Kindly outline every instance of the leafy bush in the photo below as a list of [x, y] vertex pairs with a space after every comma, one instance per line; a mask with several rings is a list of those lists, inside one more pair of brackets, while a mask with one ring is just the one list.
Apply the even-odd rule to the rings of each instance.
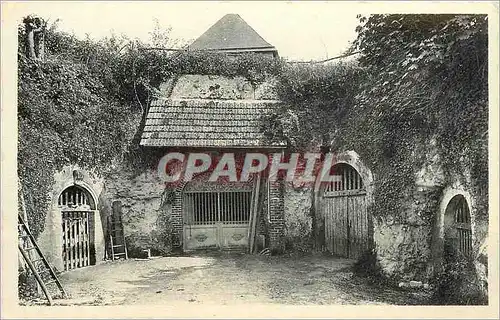
[[353, 273], [357, 276], [365, 278], [371, 283], [374, 284], [395, 285], [394, 281], [392, 281], [386, 277], [384, 273], [377, 260], [377, 254], [375, 250], [371, 249], [364, 252], [356, 262], [353, 267]]
[[465, 257], [450, 244], [445, 244], [444, 256], [445, 260], [443, 268], [431, 281], [435, 290], [432, 300], [435, 304], [444, 305], [487, 305], [488, 301], [487, 290], [483, 290], [480, 286], [475, 268], [470, 258]]
[[37, 290], [37, 283], [32, 273], [29, 273], [25, 271], [20, 271], [18, 274], [18, 296], [20, 300], [30, 300], [41, 297]]

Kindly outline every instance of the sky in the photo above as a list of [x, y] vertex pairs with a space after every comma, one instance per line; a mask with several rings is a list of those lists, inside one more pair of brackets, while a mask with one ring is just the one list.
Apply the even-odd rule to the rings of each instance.
[[127, 2], [50, 2], [16, 2], [14, 12], [18, 21], [28, 14], [36, 14], [52, 21], [59, 19], [58, 26], [60, 30], [72, 32], [79, 37], [83, 37], [87, 34], [96, 39], [115, 33], [147, 41], [157, 19], [162, 28], [172, 27], [171, 36], [189, 43], [199, 36], [224, 15], [228, 13], [237, 13], [266, 40], [277, 48], [281, 56], [291, 60], [321, 60], [342, 55], [356, 37], [355, 28], [358, 24], [356, 8], [341, 2], [271, 2], [267, 1], [257, 2], [214, 1], [156, 2], [135, 1]]

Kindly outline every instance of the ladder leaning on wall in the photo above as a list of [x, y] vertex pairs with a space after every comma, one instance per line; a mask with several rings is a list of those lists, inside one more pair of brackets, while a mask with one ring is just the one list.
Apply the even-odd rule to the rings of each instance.
[[22, 216], [18, 214], [18, 238], [19, 236], [18, 248], [26, 263], [36, 279], [48, 301], [49, 305], [53, 305], [53, 298], [59, 296], [62, 298], [67, 298], [67, 295], [54, 270], [48, 262], [39, 247], [35, 240]]
[[110, 258], [113, 260], [119, 259], [121, 258], [128, 259], [128, 253], [125, 238], [122, 219], [122, 210], [121, 201], [114, 201], [112, 205], [112, 213], [107, 219], [110, 254]]

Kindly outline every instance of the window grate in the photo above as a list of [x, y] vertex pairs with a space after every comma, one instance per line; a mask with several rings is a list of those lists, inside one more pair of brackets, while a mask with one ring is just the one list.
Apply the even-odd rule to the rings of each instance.
[[229, 224], [245, 224], [249, 222], [251, 206], [252, 191], [233, 191], [211, 192], [204, 191], [200, 192], [191, 191], [185, 192], [183, 202], [186, 214], [185, 224], [196, 225], [207, 225], [216, 223]]

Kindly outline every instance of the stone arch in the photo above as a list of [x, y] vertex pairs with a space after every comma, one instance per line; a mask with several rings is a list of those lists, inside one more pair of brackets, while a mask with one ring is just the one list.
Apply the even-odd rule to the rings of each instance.
[[[367, 206], [373, 201], [373, 184], [374, 180], [373, 175], [371, 171], [360, 159], [359, 155], [354, 151], [346, 151], [336, 154], [332, 163], [332, 167], [338, 164], [346, 164], [354, 168], [361, 177], [366, 191]], [[315, 201], [316, 203], [321, 191], [321, 179], [322, 177], [318, 176], [315, 182]]]
[[97, 210], [98, 206], [98, 202], [99, 200], [95, 193], [90, 185], [82, 181], [82, 182], [69, 183], [65, 184], [63, 188], [57, 193], [56, 194], [57, 196], [52, 200], [58, 202], [60, 197], [66, 190], [70, 188], [75, 187], [82, 189], [84, 191], [91, 197], [92, 203], [90, 206], [92, 211], [93, 210]]
[[[38, 244], [50, 263], [58, 270], [64, 270], [64, 264], [62, 255], [63, 249], [63, 230], [61, 209], [58, 204], [59, 197], [67, 188], [76, 186], [85, 190], [95, 203], [95, 209], [93, 207], [95, 232], [94, 236], [95, 258], [95, 264], [103, 260], [104, 256], [105, 245], [101, 212], [99, 209], [99, 195], [102, 191], [103, 185], [103, 180], [99, 177], [79, 168], [75, 165], [69, 165], [54, 174], [55, 183], [52, 187], [50, 206], [44, 221], [44, 230], [40, 235], [38, 239]], [[76, 170], [78, 174], [74, 174]]]
[[476, 241], [475, 223], [474, 200], [469, 192], [458, 183], [446, 187], [443, 191], [439, 206], [436, 215], [435, 223], [433, 229], [431, 248], [430, 272], [437, 272], [443, 263], [444, 247], [446, 236], [446, 221], [455, 202], [461, 197], [465, 200], [469, 212], [470, 218], [471, 237], [472, 245], [472, 256], [475, 256], [477, 249]]

